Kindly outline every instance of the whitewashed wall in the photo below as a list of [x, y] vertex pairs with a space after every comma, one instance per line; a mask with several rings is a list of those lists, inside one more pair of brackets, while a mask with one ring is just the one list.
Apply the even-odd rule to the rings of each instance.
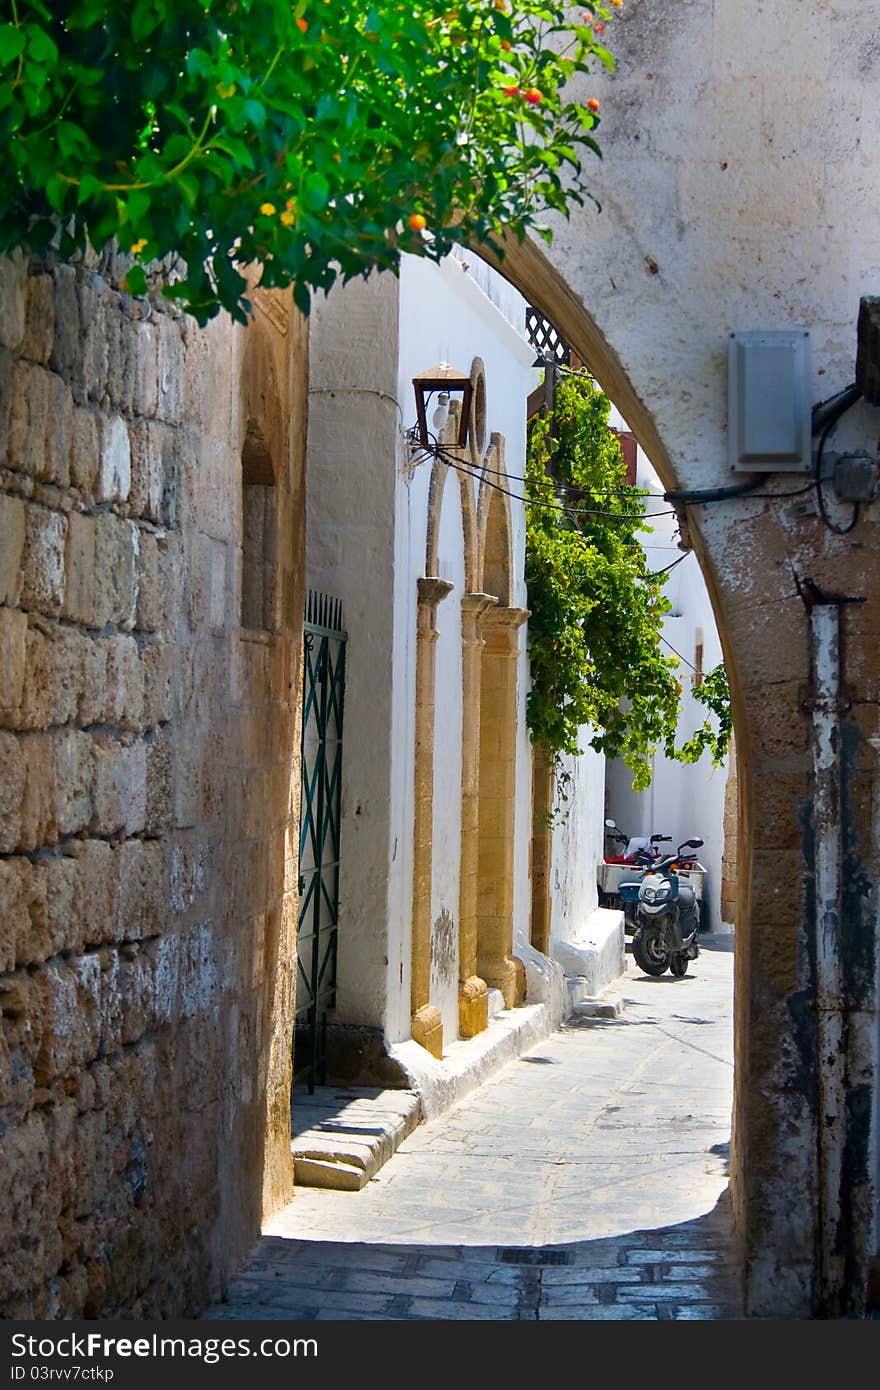
[[[539, 380], [532, 350], [524, 338], [525, 300], [475, 255], [451, 255], [441, 266], [404, 256], [399, 285], [399, 349], [397, 393], [406, 427], [416, 423], [412, 378], [444, 360], [468, 374], [474, 356], [483, 360], [487, 390], [487, 437], [496, 431], [504, 435], [511, 492], [521, 493], [525, 462], [526, 399]], [[465, 587], [461, 514], [457, 476], [449, 474], [444, 490], [437, 569], [455, 587], [437, 608], [437, 688], [435, 727], [432, 928], [435, 947], [444, 943], [452, 921], [454, 952], [443, 963], [444, 950], [435, 953], [431, 1000], [441, 1009], [446, 1043], [457, 1038], [457, 964], [462, 716], [460, 599]], [[425, 573], [426, 525], [430, 460], [409, 469], [401, 457], [396, 493], [392, 819], [410, 845], [413, 814], [412, 719], [415, 672], [416, 580]], [[525, 725], [526, 635], [522, 629], [518, 676], [518, 729], [515, 837], [514, 938], [527, 941], [530, 909], [531, 757]], [[388, 972], [390, 1041], [409, 1036], [409, 952], [413, 861], [410, 853], [392, 859], [389, 898], [393, 909]], [[523, 506], [511, 499], [514, 605], [526, 606], [524, 579], [525, 525]]]
[[603, 851], [603, 834], [606, 758], [589, 747], [590, 730], [583, 727], [579, 744], [583, 751], [579, 757], [564, 757], [561, 769], [572, 778], [567, 787], [568, 802], [560, 803], [552, 838], [551, 883], [551, 944], [578, 940], [598, 905], [596, 868]]

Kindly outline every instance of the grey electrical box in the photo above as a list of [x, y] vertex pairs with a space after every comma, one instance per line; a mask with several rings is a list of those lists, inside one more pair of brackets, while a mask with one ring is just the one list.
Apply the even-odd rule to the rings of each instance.
[[729, 339], [729, 460], [734, 471], [812, 472], [810, 382], [810, 341], [808, 331], [732, 332]]

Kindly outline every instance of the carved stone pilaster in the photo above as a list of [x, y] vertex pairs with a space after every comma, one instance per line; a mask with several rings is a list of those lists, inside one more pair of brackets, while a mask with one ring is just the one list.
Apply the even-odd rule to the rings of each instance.
[[412, 925], [412, 967], [411, 1002], [413, 1038], [439, 1058], [442, 1054], [442, 1028], [439, 1012], [430, 1004], [432, 838], [433, 834], [433, 779], [436, 682], [436, 611], [439, 604], [453, 589], [453, 584], [437, 577], [418, 578], [414, 781], [415, 785]]

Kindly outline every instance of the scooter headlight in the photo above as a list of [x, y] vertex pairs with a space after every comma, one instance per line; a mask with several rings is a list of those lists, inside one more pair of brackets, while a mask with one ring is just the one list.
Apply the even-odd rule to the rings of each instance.
[[643, 894], [645, 901], [653, 903], [665, 901], [670, 895], [671, 890], [669, 884], [662, 884], [657, 887], [645, 886], [643, 890]]

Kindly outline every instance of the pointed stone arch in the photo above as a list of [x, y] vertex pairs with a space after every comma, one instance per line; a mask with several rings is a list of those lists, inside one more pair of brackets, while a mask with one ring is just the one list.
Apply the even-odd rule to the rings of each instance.
[[480, 562], [479, 572], [480, 588], [483, 592], [493, 594], [500, 605], [509, 607], [513, 601], [513, 574], [512, 527], [505, 464], [504, 437], [498, 433], [493, 433], [482, 466], [484, 474], [480, 484], [478, 507], [479, 552]]
[[[459, 472], [453, 465], [441, 459], [434, 459], [429, 486], [426, 538], [425, 576], [436, 576], [438, 572], [440, 526], [444, 492], [451, 472], [456, 474], [460, 502], [464, 545], [465, 586], [468, 592], [476, 588], [479, 569], [479, 535], [475, 484], [466, 470]], [[457, 452], [454, 440], [457, 433], [460, 403], [450, 403], [450, 422], [442, 440], [452, 456]]]

